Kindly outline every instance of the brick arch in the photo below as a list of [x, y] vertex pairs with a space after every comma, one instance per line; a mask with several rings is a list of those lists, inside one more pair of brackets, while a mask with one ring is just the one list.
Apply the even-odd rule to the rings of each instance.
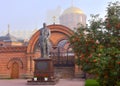
[[[50, 42], [51, 41], [53, 45], [54, 46], [55, 46], [59, 40], [59, 39], [54, 38], [60, 36], [63, 40], [63, 38], [67, 38], [73, 34], [73, 33], [74, 32], [67, 27], [62, 25], [58, 25], [54, 24], [56, 25], [49, 25], [46, 27], [50, 28], [51, 34]], [[39, 30], [34, 34], [33, 35], [30, 40], [27, 48], [27, 53], [33, 53], [34, 51], [34, 47], [39, 38], [40, 32], [40, 30]], [[55, 42], [54, 43], [54, 41], [55, 41]]]
[[21, 59], [16, 57], [17, 58], [12, 58], [8, 61], [7, 65], [7, 69], [11, 69], [10, 68], [14, 62], [18, 63], [19, 66], [20, 64], [20, 68], [23, 69], [23, 63]]
[[57, 46], [59, 43], [60, 42], [64, 40], [68, 40], [65, 38], [63, 38], [58, 41], [57, 42]]

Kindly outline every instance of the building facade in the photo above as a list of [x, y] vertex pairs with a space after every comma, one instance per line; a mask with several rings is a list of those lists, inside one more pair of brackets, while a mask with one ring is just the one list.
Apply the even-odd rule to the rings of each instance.
[[[39, 42], [40, 30], [39, 30], [35, 33], [34, 33], [27, 44], [18, 45], [0, 46], [0, 78], [29, 78], [33, 77], [34, 69], [34, 59], [39, 58], [40, 58], [40, 49]], [[78, 68], [75, 64], [74, 61], [75, 57], [73, 53], [69, 43], [68, 44], [68, 39], [73, 33], [73, 31], [67, 27], [66, 26], [53, 24], [53, 25], [46, 26], [50, 29], [51, 33], [50, 42], [51, 47], [50, 50], [50, 58], [52, 58], [54, 63], [54, 68], [55, 76], [59, 76], [61, 78], [68, 78], [73, 77], [79, 73], [81, 72], [77, 70], [79, 69]], [[5, 45], [4, 44], [1, 40], [1, 45]]]

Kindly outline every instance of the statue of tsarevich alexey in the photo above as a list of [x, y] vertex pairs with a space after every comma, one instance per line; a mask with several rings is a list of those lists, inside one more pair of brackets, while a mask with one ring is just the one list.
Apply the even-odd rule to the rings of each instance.
[[49, 58], [49, 40], [50, 36], [51, 32], [50, 34], [50, 29], [46, 27], [46, 25], [47, 24], [43, 23], [43, 28], [40, 29], [40, 35], [39, 39], [40, 43], [41, 57], [42, 58]]

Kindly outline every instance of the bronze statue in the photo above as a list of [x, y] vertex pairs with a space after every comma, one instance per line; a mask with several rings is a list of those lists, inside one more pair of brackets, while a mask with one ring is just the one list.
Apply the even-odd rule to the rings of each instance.
[[41, 57], [42, 58], [49, 58], [49, 38], [51, 33], [50, 32], [49, 28], [47, 28], [45, 23], [43, 23], [43, 28], [40, 29], [40, 38], [39, 39], [40, 43]]

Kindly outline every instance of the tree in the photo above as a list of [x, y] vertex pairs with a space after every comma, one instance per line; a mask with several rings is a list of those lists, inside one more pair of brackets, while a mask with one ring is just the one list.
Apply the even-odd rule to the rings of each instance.
[[70, 37], [70, 42], [74, 51], [76, 56], [78, 57], [76, 61], [77, 65], [82, 65], [82, 70], [86, 72], [91, 73], [95, 75], [100, 85], [101, 86], [114, 86], [118, 84], [119, 81], [120, 83], [120, 1], [119, 3], [118, 1], [114, 3], [110, 2], [107, 8], [107, 13], [105, 19], [99, 18], [99, 15], [91, 15], [90, 26], [82, 27], [78, 28], [76, 32]]

